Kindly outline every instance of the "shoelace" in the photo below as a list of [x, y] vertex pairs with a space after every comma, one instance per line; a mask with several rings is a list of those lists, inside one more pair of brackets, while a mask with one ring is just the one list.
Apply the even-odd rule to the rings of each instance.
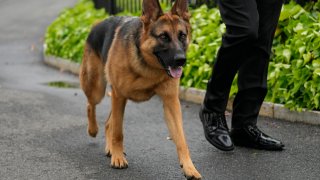
[[217, 127], [221, 129], [224, 129], [228, 131], [229, 130], [226, 122], [225, 115], [223, 114], [210, 113], [206, 113], [204, 114], [208, 125], [212, 125], [216, 123]]
[[226, 130], [229, 130], [226, 122], [225, 115], [223, 114], [217, 114], [218, 124], [218, 126]]
[[264, 134], [256, 127], [258, 126], [249, 125], [248, 127], [248, 131], [252, 133], [256, 136], [261, 135], [259, 134]]
[[[281, 144], [281, 142], [279, 142], [279, 141], [269, 137], [269, 136], [265, 134], [254, 125], [253, 126], [249, 125], [251, 126], [248, 126], [248, 130], [249, 132], [254, 134], [253, 138], [254, 137], [256, 137], [255, 141], [257, 141], [259, 139], [260, 142], [266, 144]], [[259, 136], [262, 136], [263, 134], [264, 138], [259, 138]]]

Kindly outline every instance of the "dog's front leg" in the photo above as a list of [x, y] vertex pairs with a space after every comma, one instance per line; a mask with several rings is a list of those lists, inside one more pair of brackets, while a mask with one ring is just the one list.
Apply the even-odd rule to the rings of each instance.
[[182, 116], [179, 98], [178, 99], [178, 95], [171, 96], [167, 95], [163, 95], [162, 98], [164, 106], [164, 111], [167, 125], [170, 132], [170, 135], [176, 145], [178, 155], [180, 163], [181, 166], [187, 179], [201, 179], [201, 175], [200, 174], [196, 169], [190, 157], [188, 146], [186, 142], [184, 133], [183, 129]]
[[111, 167], [118, 169], [128, 168], [128, 163], [124, 155], [123, 138], [123, 118], [125, 107], [127, 101], [126, 98], [122, 97], [121, 95], [117, 94], [115, 90], [113, 88], [111, 97], [112, 101], [112, 108], [111, 115], [108, 121], [110, 121], [108, 125], [109, 125], [109, 128], [105, 130], [109, 131], [111, 132], [106, 132], [107, 137], [109, 144], [110, 151], [111, 159]]

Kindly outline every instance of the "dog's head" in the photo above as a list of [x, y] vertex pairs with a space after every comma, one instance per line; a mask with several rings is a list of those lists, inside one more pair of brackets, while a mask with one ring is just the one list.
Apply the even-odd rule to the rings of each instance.
[[163, 13], [158, 0], [143, 0], [143, 10], [142, 14], [141, 19], [143, 23], [143, 32], [141, 36], [141, 51], [144, 58], [147, 63], [152, 66], [156, 68], [160, 68], [165, 70], [170, 77], [175, 78], [180, 78], [182, 74], [182, 66], [184, 66], [186, 62], [186, 52], [190, 39], [190, 29], [188, 7], [188, 0], [176, 0], [171, 10], [167, 13]]

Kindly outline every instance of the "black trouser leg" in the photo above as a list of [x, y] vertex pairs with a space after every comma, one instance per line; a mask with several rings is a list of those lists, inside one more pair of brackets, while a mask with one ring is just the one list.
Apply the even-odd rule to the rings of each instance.
[[267, 92], [267, 89], [263, 88], [250, 88], [252, 89], [248, 89], [241, 91], [239, 91], [236, 96], [233, 103], [232, 122], [232, 128], [240, 128], [244, 125], [256, 125], [257, 123], [257, 118], [262, 104], [265, 96]]
[[257, 125], [257, 119], [259, 114], [260, 108], [267, 92], [267, 78], [268, 66], [273, 38], [275, 30], [279, 17], [282, 4], [281, 0], [257, 0], [257, 8], [259, 15], [259, 33], [257, 42], [250, 47], [253, 47], [249, 50], [247, 52], [246, 60], [241, 66], [238, 73], [238, 88], [239, 90], [234, 101], [233, 107], [232, 126], [234, 128], [239, 128], [243, 125], [249, 124], [253, 125]]
[[[257, 115], [266, 93], [268, 63], [273, 36], [278, 19], [282, 3], [282, 0], [218, 0], [218, 3], [223, 21], [226, 25], [227, 31], [223, 38], [221, 47], [218, 54], [213, 70], [212, 75], [208, 83], [204, 104], [206, 108], [215, 112], [222, 113], [225, 111], [229, 95], [231, 85], [235, 75], [239, 71], [238, 83], [239, 87], [239, 92], [236, 98], [233, 116], [233, 121], [235, 125], [243, 123], [247, 116], [251, 117], [253, 112]], [[242, 92], [252, 88], [260, 88], [261, 93], [255, 93], [255, 99], [251, 93]], [[246, 99], [251, 102], [247, 109], [237, 109], [237, 107], [242, 107], [242, 102], [246, 102]], [[252, 123], [256, 123], [256, 118], [249, 118]], [[253, 98], [247, 98], [249, 94]], [[254, 99], [257, 101], [253, 102]]]
[[258, 13], [256, 2], [256, 0], [218, 0], [218, 4], [222, 18], [226, 26], [226, 32], [222, 40], [222, 44], [219, 50], [215, 64], [213, 68], [212, 75], [208, 83], [204, 103], [205, 108], [218, 113], [222, 113], [225, 111], [229, 95], [231, 85], [235, 75], [245, 60], [245, 52], [251, 48], [250, 44], [254, 43], [258, 37], [258, 28], [259, 24]]

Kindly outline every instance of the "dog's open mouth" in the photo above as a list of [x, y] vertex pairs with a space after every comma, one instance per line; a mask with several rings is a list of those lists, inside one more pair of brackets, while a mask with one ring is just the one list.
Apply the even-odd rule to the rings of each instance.
[[167, 70], [168, 75], [173, 78], [180, 78], [182, 75], [182, 68], [183, 70], [182, 66], [173, 67], [169, 66]]
[[162, 58], [160, 56], [156, 55], [158, 59], [158, 60], [163, 67], [166, 71], [168, 75], [172, 78], [180, 78], [182, 75], [182, 69], [183, 69], [181, 65], [166, 65], [166, 64]]

